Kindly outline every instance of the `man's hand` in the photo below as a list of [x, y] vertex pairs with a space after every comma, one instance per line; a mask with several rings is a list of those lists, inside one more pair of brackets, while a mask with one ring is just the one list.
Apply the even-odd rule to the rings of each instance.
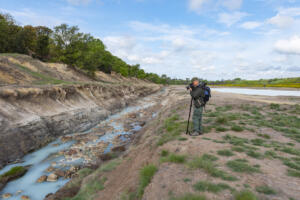
[[189, 88], [190, 91], [192, 91], [192, 88]]

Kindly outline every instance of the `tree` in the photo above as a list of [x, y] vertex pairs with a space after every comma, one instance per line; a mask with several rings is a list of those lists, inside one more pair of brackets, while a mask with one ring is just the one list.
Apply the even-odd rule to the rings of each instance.
[[37, 26], [39, 27], [35, 27], [36, 31], [36, 38], [37, 36], [36, 47], [35, 51], [37, 58], [38, 58], [44, 61], [48, 60], [50, 55], [50, 36], [53, 31], [47, 27], [43, 26]]

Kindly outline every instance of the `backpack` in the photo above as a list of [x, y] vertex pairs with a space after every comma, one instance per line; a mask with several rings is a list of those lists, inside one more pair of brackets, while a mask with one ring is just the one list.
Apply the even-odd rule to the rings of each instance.
[[205, 84], [203, 84], [199, 87], [197, 87], [191, 91], [191, 96], [193, 97], [194, 101], [194, 105], [198, 108], [202, 106], [205, 106], [206, 104], [209, 100], [211, 96], [211, 89]]
[[206, 86], [205, 85], [204, 94], [204, 100], [205, 104], [208, 102], [211, 96], [211, 91], [210, 87]]

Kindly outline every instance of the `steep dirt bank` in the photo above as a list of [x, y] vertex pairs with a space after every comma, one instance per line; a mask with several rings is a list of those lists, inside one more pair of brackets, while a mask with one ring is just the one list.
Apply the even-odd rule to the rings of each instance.
[[160, 86], [151, 84], [137, 85], [116, 84], [112, 85], [105, 84], [96, 85], [51, 86], [40, 88], [36, 87], [28, 88], [0, 88], [0, 166], [4, 165], [8, 162], [12, 162], [20, 158], [29, 152], [37, 149], [59, 136], [69, 134], [74, 132], [86, 130], [113, 113], [133, 102], [140, 97], [148, 95], [159, 90]]
[[79, 131], [86, 130], [113, 113], [133, 102], [140, 97], [146, 96], [159, 90], [161, 86], [134, 78], [126, 78], [116, 74], [106, 74], [98, 71], [94, 77], [89, 77], [83, 72], [63, 64], [51, 63], [44, 63], [28, 56], [17, 54], [0, 54], [0, 92], [0, 168], [7, 163], [16, 161], [29, 152], [33, 151], [48, 143], [59, 136]]
[[[300, 198], [300, 183], [299, 162], [300, 158], [299, 121], [299, 98], [292, 98], [293, 105], [284, 104], [281, 98], [272, 98], [272, 104], [266, 102], [256, 101], [254, 97], [248, 99], [244, 96], [214, 92], [213, 98], [207, 107], [204, 116], [205, 135], [196, 137], [185, 136], [186, 119], [188, 115], [189, 97], [183, 88], [173, 87], [161, 103], [161, 108], [157, 117], [153, 120], [148, 122], [144, 128], [138, 132], [133, 144], [122, 157], [112, 161], [85, 176], [80, 171], [77, 178], [72, 181], [60, 192], [72, 196], [80, 191], [73, 199], [97, 199], [106, 200], [133, 199], [156, 200], [212, 199], [225, 200], [236, 199], [274, 199], [287, 200]], [[101, 187], [88, 190], [85, 186], [89, 186], [99, 183]], [[62, 195], [53, 199], [63, 199]], [[286, 97], [285, 102], [290, 98]]]

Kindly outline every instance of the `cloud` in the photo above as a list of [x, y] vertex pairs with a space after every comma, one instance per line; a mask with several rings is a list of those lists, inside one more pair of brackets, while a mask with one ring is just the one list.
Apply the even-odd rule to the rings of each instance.
[[281, 15], [277, 14], [277, 15], [269, 19], [267, 22], [270, 24], [278, 26], [280, 28], [284, 28], [292, 26], [294, 22], [294, 19], [292, 17], [288, 16]]
[[297, 72], [300, 72], [300, 67], [294, 66], [290, 67], [289, 68], [288, 66], [287, 71]]
[[18, 23], [21, 23], [21, 25], [27, 25], [29, 24], [34, 26], [45, 25], [43, 26], [53, 27], [59, 25], [63, 23], [68, 23], [68, 21], [55, 17], [51, 16], [47, 16], [47, 15], [35, 12], [29, 9], [14, 10], [10, 10], [2, 9], [0, 7], [0, 12], [12, 14], [11, 15], [14, 17]]
[[230, 10], [235, 10], [240, 9], [241, 5], [242, 7], [243, 0], [222, 0], [222, 5]]
[[232, 13], [221, 13], [219, 14], [219, 18], [218, 22], [221, 23], [222, 23], [228, 26], [229, 27], [237, 23], [238, 22], [243, 18], [247, 16], [249, 14], [242, 12], [234, 12]]
[[285, 54], [293, 54], [300, 55], [300, 36], [295, 35], [295, 36], [292, 37], [288, 39], [282, 40], [277, 41], [274, 46], [274, 49], [279, 52]]
[[188, 0], [188, 5], [189, 9], [198, 13], [200, 13], [210, 11], [216, 11], [222, 8], [225, 8], [229, 10], [238, 10], [242, 6], [243, 0]]
[[204, 5], [212, 1], [210, 0], [188, 0], [188, 3], [189, 9], [193, 11], [200, 12]]
[[67, 2], [73, 5], [85, 5], [89, 4], [92, 0], [67, 0]]
[[263, 25], [263, 23], [255, 21], [247, 21], [249, 22], [245, 22], [239, 26], [242, 28], [247, 29], [249, 30], [254, 29], [255, 29]]

